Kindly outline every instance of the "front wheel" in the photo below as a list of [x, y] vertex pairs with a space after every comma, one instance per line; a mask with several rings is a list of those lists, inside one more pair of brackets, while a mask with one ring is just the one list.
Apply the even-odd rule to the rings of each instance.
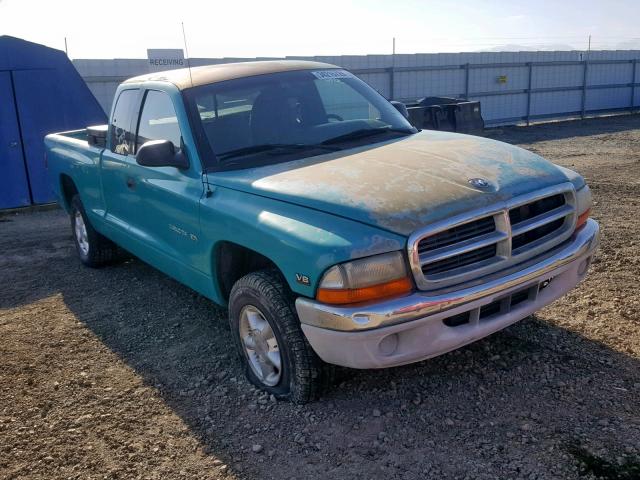
[[307, 341], [301, 329], [299, 320], [296, 314], [292, 296], [280, 274], [274, 270], [265, 270], [246, 275], [236, 282], [232, 289], [229, 302], [229, 319], [232, 332], [248, 379], [255, 385], [279, 399], [287, 400], [297, 403], [305, 403], [316, 398], [330, 381], [332, 368], [320, 360]]

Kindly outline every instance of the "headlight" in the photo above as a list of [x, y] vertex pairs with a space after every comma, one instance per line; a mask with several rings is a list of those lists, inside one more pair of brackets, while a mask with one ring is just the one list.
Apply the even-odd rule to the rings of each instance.
[[585, 184], [581, 189], [576, 192], [576, 208], [578, 216], [576, 226], [576, 230], [580, 228], [585, 225], [589, 217], [592, 203], [592, 196], [589, 187]]
[[589, 187], [586, 185], [576, 192], [576, 196], [577, 212], [579, 216], [586, 211], [590, 209], [592, 202], [592, 196]]
[[361, 259], [333, 266], [326, 271], [320, 283], [316, 297], [318, 301], [331, 304], [339, 304], [356, 303], [408, 293], [412, 290], [413, 286], [408, 274], [404, 258], [401, 252], [393, 252]]

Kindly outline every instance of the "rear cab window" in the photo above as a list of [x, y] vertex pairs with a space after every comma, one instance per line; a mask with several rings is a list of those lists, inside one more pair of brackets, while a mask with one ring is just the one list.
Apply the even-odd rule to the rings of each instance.
[[110, 136], [110, 150], [115, 153], [123, 155], [127, 155], [133, 152], [133, 147], [134, 135], [132, 131], [132, 123], [133, 111], [137, 101], [139, 89], [128, 89], [120, 92], [115, 105], [109, 128]]

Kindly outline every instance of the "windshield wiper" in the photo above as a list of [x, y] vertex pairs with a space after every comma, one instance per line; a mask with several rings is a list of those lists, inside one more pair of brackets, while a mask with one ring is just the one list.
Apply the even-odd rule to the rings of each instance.
[[261, 144], [240, 148], [226, 152], [217, 156], [219, 160], [226, 160], [243, 156], [269, 152], [285, 154], [292, 151], [311, 150], [315, 150], [319, 149], [331, 151], [341, 150], [340, 148], [323, 144]]
[[416, 132], [411, 129], [406, 129], [387, 127], [377, 127], [373, 128], [360, 129], [335, 137], [331, 138], [322, 142], [322, 145], [329, 145], [340, 142], [347, 141], [388, 133], [393, 133], [412, 134]]

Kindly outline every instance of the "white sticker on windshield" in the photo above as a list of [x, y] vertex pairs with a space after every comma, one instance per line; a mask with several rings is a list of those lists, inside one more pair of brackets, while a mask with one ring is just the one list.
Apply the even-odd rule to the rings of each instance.
[[331, 69], [333, 70], [329, 70], [313, 71], [311, 72], [316, 78], [321, 79], [329, 79], [348, 78], [352, 78], [354, 75], [349, 72], [345, 70]]

